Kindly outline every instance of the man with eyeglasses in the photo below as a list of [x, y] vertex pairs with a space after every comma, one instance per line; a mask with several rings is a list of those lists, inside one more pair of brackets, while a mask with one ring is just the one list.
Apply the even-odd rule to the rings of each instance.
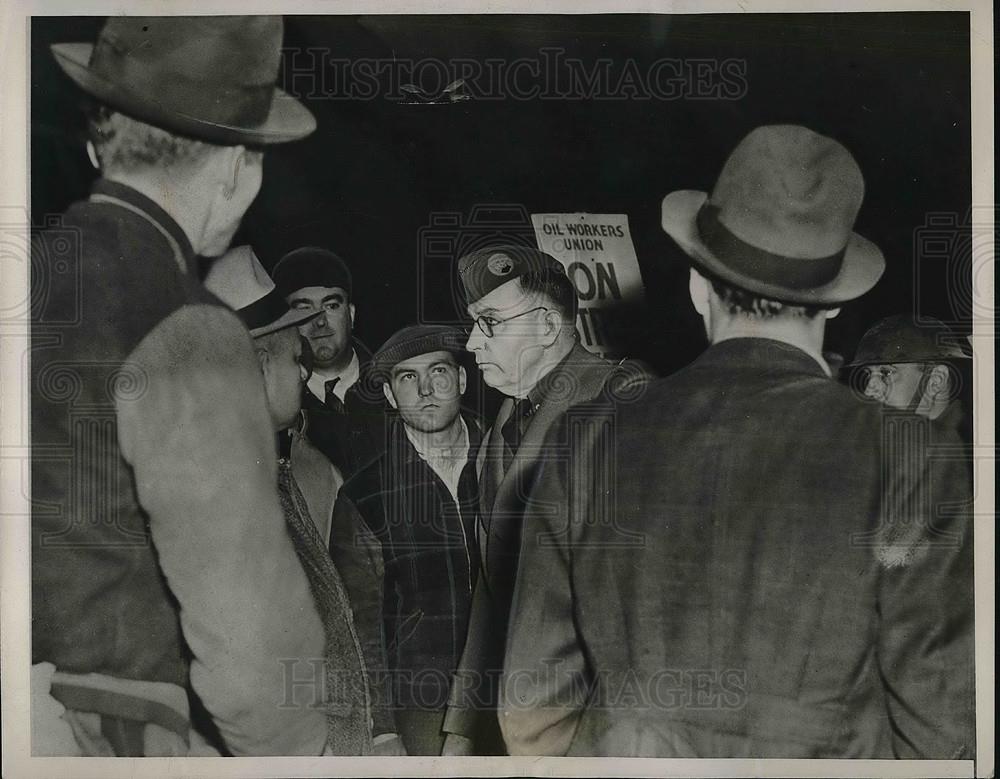
[[303, 390], [302, 406], [306, 419], [305, 434], [347, 479], [384, 450], [386, 405], [379, 387], [366, 388], [360, 379], [370, 359], [370, 353], [353, 335], [355, 308], [351, 273], [345, 262], [334, 253], [320, 247], [306, 246], [295, 250], [283, 256], [274, 267], [272, 275], [277, 288], [293, 310], [317, 313], [315, 317], [300, 328], [300, 333], [309, 341], [313, 356], [313, 372]]
[[470, 626], [444, 726], [447, 735], [444, 754], [504, 754], [496, 716], [498, 674], [501, 668], [520, 545], [522, 515], [536, 465], [544, 456], [543, 440], [555, 420], [573, 405], [591, 400], [603, 393], [611, 381], [627, 380], [630, 370], [590, 354], [579, 344], [576, 332], [577, 296], [563, 267], [553, 256], [525, 246], [501, 245], [478, 250], [461, 258], [458, 267], [469, 313], [474, 322], [465, 348], [474, 354], [484, 382], [506, 396], [479, 452], [480, 496], [480, 521], [477, 528], [482, 572], [474, 593]]

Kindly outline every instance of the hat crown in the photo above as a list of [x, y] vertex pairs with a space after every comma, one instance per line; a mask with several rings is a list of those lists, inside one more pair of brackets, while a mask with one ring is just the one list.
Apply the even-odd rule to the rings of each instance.
[[50, 47], [61, 68], [79, 87], [105, 105], [134, 118], [175, 133], [225, 145], [281, 143], [303, 137], [315, 129], [315, 119], [305, 107], [274, 84], [279, 70], [283, 29], [281, 16], [185, 16], [145, 17], [113, 16], [105, 23], [96, 43], [58, 43]]
[[403, 361], [419, 355], [440, 351], [446, 351], [459, 356], [463, 351], [466, 338], [460, 329], [446, 325], [414, 325], [405, 327], [391, 335], [374, 354], [369, 370], [369, 375], [377, 381], [388, 379], [388, 373], [394, 366]]
[[234, 247], [224, 255], [213, 262], [205, 279], [204, 286], [232, 309], [239, 311], [264, 298], [275, 289], [275, 285], [249, 245]]
[[566, 275], [565, 268], [558, 260], [546, 253], [534, 248], [520, 245], [505, 244], [487, 246], [468, 253], [460, 258], [458, 264], [458, 274], [465, 293], [467, 303], [473, 303], [498, 287], [529, 273], [548, 272]]
[[282, 295], [287, 296], [302, 288], [315, 286], [319, 287], [340, 288], [346, 291], [350, 298], [353, 294], [353, 278], [347, 263], [336, 253], [317, 246], [305, 246], [291, 251], [282, 256], [275, 265], [272, 273], [275, 283]]
[[850, 238], [864, 195], [863, 175], [851, 154], [839, 143], [803, 127], [788, 125], [757, 127], [735, 149], [725, 163], [709, 201], [718, 211], [718, 220], [732, 233], [746, 243], [770, 253], [792, 258], [813, 259], [829, 256], [843, 250]]
[[873, 325], [862, 337], [851, 365], [856, 366], [881, 363], [933, 362], [939, 360], [965, 360], [971, 356], [963, 346], [961, 337], [939, 320], [928, 317], [923, 318], [919, 323], [910, 315], [896, 315], [885, 318]]
[[116, 16], [109, 18], [92, 52], [91, 64], [94, 69], [109, 76], [117, 75], [124, 60], [132, 70], [144, 69], [150, 79], [181, 78], [202, 84], [213, 93], [225, 95], [230, 89], [251, 86], [271, 87], [277, 78], [283, 27], [281, 18], [276, 16], [135, 17]]

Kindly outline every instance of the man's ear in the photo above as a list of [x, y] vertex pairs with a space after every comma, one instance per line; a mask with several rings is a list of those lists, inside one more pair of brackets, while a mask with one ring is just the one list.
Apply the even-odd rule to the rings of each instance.
[[94, 143], [89, 139], [86, 143], [86, 149], [88, 157], [94, 169], [100, 170], [100, 163]]
[[266, 374], [270, 365], [270, 355], [267, 349], [261, 348], [255, 348], [255, 351], [261, 371]]
[[707, 279], [692, 267], [689, 273], [689, 295], [692, 303], [697, 313], [707, 320], [710, 314], [710, 285]]
[[544, 335], [547, 342], [544, 347], [549, 347], [555, 344], [564, 325], [561, 312], [550, 310], [544, 313], [543, 318], [546, 327]]
[[826, 319], [834, 319], [840, 314], [841, 310], [839, 307], [832, 309], [828, 309], [824, 311], [824, 315]]
[[215, 158], [217, 167], [216, 172], [216, 177], [223, 195], [227, 200], [233, 197], [237, 188], [241, 169], [245, 162], [246, 148], [241, 145], [236, 146], [225, 146], [218, 148], [217, 154], [209, 156]]
[[393, 409], [398, 409], [397, 402], [392, 391], [389, 383], [385, 382], [382, 386], [383, 393], [385, 397]]
[[458, 370], [459, 384], [460, 396], [465, 394], [467, 386], [467, 375], [464, 367], [459, 365]]
[[950, 395], [952, 389], [951, 384], [951, 374], [947, 365], [943, 364], [936, 364], [932, 368], [928, 376], [926, 385], [928, 394], [933, 398], [946, 397]]
[[349, 305], [349, 311], [352, 330], [354, 325], [356, 312], [355, 304], [351, 303]]

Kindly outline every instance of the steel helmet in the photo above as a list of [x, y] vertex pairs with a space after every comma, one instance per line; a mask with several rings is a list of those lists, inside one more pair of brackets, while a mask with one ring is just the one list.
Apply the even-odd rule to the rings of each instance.
[[874, 364], [925, 363], [942, 362], [971, 359], [971, 355], [962, 345], [963, 339], [942, 322], [932, 318], [924, 318], [920, 324], [915, 323], [913, 317], [908, 315], [897, 315], [883, 319], [870, 328], [863, 336], [857, 348], [854, 359], [847, 367], [857, 367]]

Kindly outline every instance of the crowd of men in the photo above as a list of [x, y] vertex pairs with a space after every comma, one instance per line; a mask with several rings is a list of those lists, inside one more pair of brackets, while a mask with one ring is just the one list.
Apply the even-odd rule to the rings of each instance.
[[[118, 17], [110, 18], [96, 44], [57, 44], [58, 63], [91, 100], [89, 152], [100, 175], [89, 198], [70, 207], [62, 223], [78, 232], [83, 268], [79, 288], [54, 275], [36, 307], [32, 364], [32, 736], [35, 755], [609, 755], [675, 757], [969, 757], [974, 753], [971, 481], [958, 384], [970, 356], [946, 328], [896, 316], [872, 327], [849, 368], [864, 370], [868, 402], [839, 381], [822, 353], [826, 321], [877, 284], [885, 265], [879, 248], [853, 231], [864, 188], [862, 173], [845, 147], [802, 126], [766, 126], [752, 131], [727, 158], [712, 192], [676, 191], [662, 200], [662, 226], [690, 259], [690, 296], [711, 344], [688, 368], [659, 379], [638, 361], [609, 362], [582, 349], [576, 334], [577, 294], [557, 259], [522, 244], [495, 244], [455, 258], [470, 328], [417, 324], [400, 330], [371, 354], [354, 335], [356, 296], [349, 265], [328, 247], [298, 247], [266, 272], [251, 246], [229, 246], [261, 183], [263, 149], [307, 136], [316, 125], [307, 108], [275, 86], [283, 25], [277, 17]], [[504, 396], [495, 418], [483, 419], [464, 405], [471, 354], [484, 383]], [[81, 293], [80, 323], [50, 336], [44, 313], [74, 304]], [[37, 236], [38, 257], [50, 257], [59, 234]], [[217, 258], [199, 281], [196, 256]]]

